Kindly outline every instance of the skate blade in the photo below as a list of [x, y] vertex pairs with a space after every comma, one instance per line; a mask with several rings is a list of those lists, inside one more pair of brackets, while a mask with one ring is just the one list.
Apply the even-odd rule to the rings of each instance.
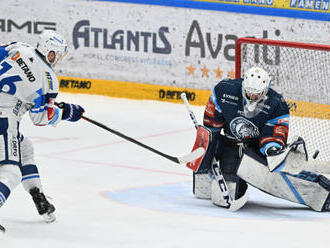
[[54, 213], [45, 213], [47, 214], [43, 214], [42, 216], [45, 222], [47, 223], [51, 223], [55, 221], [56, 219], [56, 217]]
[[5, 233], [6, 231], [6, 230], [1, 224], [0, 226], [0, 233]]

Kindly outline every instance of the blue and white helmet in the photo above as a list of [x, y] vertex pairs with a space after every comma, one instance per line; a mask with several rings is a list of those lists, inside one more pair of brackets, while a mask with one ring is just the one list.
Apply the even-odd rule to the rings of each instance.
[[[56, 32], [52, 30], [44, 30], [40, 36], [37, 45], [36, 49], [44, 56], [47, 62], [48, 63], [52, 66], [53, 66], [67, 54], [67, 43], [66, 41], [61, 35]], [[54, 61], [49, 61], [48, 57], [48, 53], [52, 51], [55, 53], [55, 57]]]
[[242, 84], [242, 89], [243, 97], [247, 104], [253, 106], [254, 104], [254, 106], [259, 102], [264, 99], [269, 89], [271, 82], [270, 76], [269, 75], [266, 71], [261, 68], [257, 67], [251, 67], [244, 75], [244, 76]]

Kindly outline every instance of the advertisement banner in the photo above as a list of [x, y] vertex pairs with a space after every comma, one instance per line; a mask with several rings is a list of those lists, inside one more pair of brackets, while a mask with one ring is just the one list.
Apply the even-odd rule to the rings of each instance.
[[233, 4], [245, 6], [255, 6], [271, 8], [280, 9], [292, 9], [302, 11], [312, 11], [319, 12], [330, 13], [329, 6], [329, 0], [274, 0], [192, 0], [194, 1], [209, 2], [220, 3]]
[[59, 75], [71, 77], [87, 78], [170, 86], [184, 88], [209, 90], [222, 79], [235, 76], [234, 68], [235, 42], [239, 37], [250, 37], [330, 44], [330, 22], [266, 16], [170, 7], [138, 5], [105, 1], [90, 2], [92, 1], [64, 0], [48, 1], [46, 6], [41, 0], [31, 0], [27, 6], [23, 0], [2, 0], [2, 9], [0, 19], [0, 26], [1, 42], [20, 41], [36, 44], [38, 36], [43, 29], [53, 29], [64, 35], [69, 43], [69, 52], [64, 62], [57, 65], [56, 70]]
[[304, 19], [326, 21], [330, 21], [329, 0], [257, 0], [91, 0], [95, 1], [120, 2], [125, 3], [152, 5], [156, 5], [173, 7], [217, 11], [221, 11], [259, 15], [278, 17], [282, 17]]

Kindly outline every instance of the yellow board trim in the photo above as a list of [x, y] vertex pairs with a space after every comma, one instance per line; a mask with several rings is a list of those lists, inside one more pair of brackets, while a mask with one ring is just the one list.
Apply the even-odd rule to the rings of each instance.
[[[124, 98], [140, 100], [144, 99], [147, 100], [153, 100], [170, 102], [175, 103], [182, 103], [180, 96], [182, 92], [185, 92], [190, 103], [194, 105], [205, 106], [211, 93], [211, 90], [206, 90], [158, 85], [110, 80], [94, 79], [80, 78], [57, 76], [60, 83], [60, 92], [91, 94], [102, 95], [112, 97]], [[301, 117], [317, 118], [322, 119], [330, 119], [330, 105], [292, 100], [286, 100], [290, 108], [290, 114]]]
[[96, 79], [77, 78], [60, 76], [58, 78], [60, 85], [60, 92], [75, 93], [94, 94], [120, 98], [153, 100], [177, 103], [182, 103], [180, 96], [182, 92], [186, 92], [187, 97], [191, 104], [198, 105], [206, 105], [211, 91], [207, 90], [201, 90], [188, 88], [174, 87], [162, 85], [157, 85], [138, 83], [120, 81]]

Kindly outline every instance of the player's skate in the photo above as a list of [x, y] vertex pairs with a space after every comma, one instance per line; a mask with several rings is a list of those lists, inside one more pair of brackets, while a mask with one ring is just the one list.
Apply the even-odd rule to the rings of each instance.
[[0, 231], [4, 233], [6, 230], [0, 223]]
[[45, 193], [40, 192], [39, 188], [38, 188], [35, 187], [30, 190], [30, 193], [32, 197], [39, 214], [43, 217], [46, 222], [48, 223], [52, 222], [56, 220], [56, 217], [54, 213], [55, 209], [54, 205], [51, 204], [47, 199], [44, 194]]

